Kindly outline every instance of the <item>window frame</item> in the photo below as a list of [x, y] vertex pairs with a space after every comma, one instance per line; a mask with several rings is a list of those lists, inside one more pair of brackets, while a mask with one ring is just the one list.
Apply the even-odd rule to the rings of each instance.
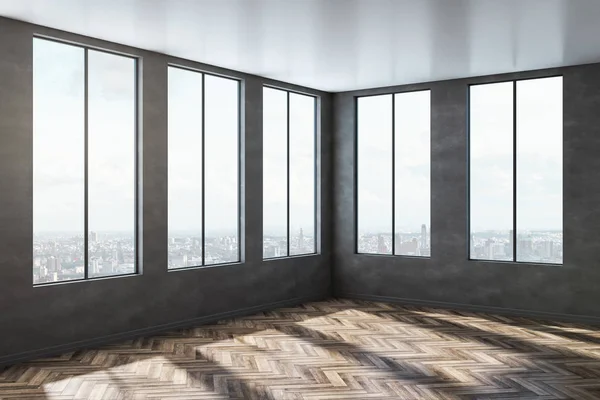
[[[466, 196], [467, 200], [466, 227], [467, 238], [466, 243], [467, 261], [481, 263], [518, 264], [537, 265], [551, 267], [560, 267], [564, 265], [564, 255], [561, 263], [551, 263], [536, 261], [518, 261], [517, 256], [517, 212], [517, 110], [517, 83], [523, 81], [535, 80], [551, 78], [561, 78], [564, 91], [564, 74], [560, 73], [555, 74], [508, 79], [493, 80], [471, 83], [467, 84], [466, 121], [466, 139], [467, 191]], [[513, 143], [512, 154], [512, 198], [513, 215], [512, 222], [512, 240], [513, 242], [512, 253], [513, 260], [499, 260], [479, 259], [471, 257], [471, 145], [471, 87], [492, 84], [499, 84], [502, 83], [512, 83], [512, 139]], [[564, 199], [564, 173], [562, 179], [562, 194]], [[563, 122], [563, 145], [564, 143], [564, 109], [562, 118]], [[561, 162], [564, 170], [564, 147]], [[563, 250], [564, 248], [564, 225], [563, 227]], [[562, 211], [564, 220], [564, 204], [561, 213]], [[564, 96], [562, 102], [564, 107]]]
[[[399, 94], [422, 92], [429, 92], [430, 112], [429, 118], [430, 136], [430, 158], [429, 185], [431, 190], [432, 185], [431, 174], [431, 168], [432, 162], [431, 158], [432, 108], [432, 98], [431, 94], [433, 90], [430, 85], [406, 90], [396, 90], [388, 92], [360, 95], [354, 96], [354, 158], [355, 164], [353, 169], [354, 205], [354, 253], [361, 256], [390, 257], [398, 257], [422, 260], [428, 260], [432, 259], [431, 243], [430, 246], [430, 256], [424, 256], [395, 254], [396, 248], [395, 238], [396, 218], [396, 127], [395, 96]], [[359, 162], [358, 154], [359, 150], [358, 142], [359, 136], [358, 114], [359, 98], [374, 97], [377, 96], [391, 96], [391, 113], [392, 117], [391, 122], [391, 136], [392, 162], [391, 167], [392, 195], [391, 199], [392, 209], [392, 234], [391, 243], [391, 254], [369, 253], [364, 253], [359, 251], [359, 209], [358, 205], [359, 195], [359, 184], [358, 180]], [[431, 225], [431, 213], [432, 207], [430, 190], [430, 223], [429, 230], [431, 239], [433, 236]]]
[[[141, 57], [123, 52], [110, 50], [103, 48], [35, 33], [32, 37], [32, 44], [36, 39], [84, 49], [84, 122], [83, 126], [84, 140], [84, 262], [84, 278], [38, 283], [33, 283], [34, 287], [48, 286], [55, 285], [136, 276], [142, 274], [141, 257], [142, 244], [141, 225], [141, 214], [142, 208], [140, 203], [141, 195], [141, 164], [142, 158], [140, 122], [141, 115], [140, 110], [140, 91]], [[134, 233], [134, 271], [130, 273], [89, 277], [89, 236], [90, 232], [89, 227], [89, 131], [89, 50], [131, 59], [134, 63], [134, 150]], [[32, 62], [32, 77], [34, 72], [34, 67]], [[32, 121], [35, 116], [32, 112]]]
[[[319, 202], [320, 184], [318, 179], [320, 175], [320, 166], [319, 142], [320, 138], [319, 123], [320, 97], [317, 95], [265, 83], [261, 88], [262, 105], [261, 110], [264, 106], [264, 89], [277, 90], [286, 93], [286, 175], [287, 179], [286, 184], [286, 222], [287, 244], [286, 255], [274, 257], [264, 257], [264, 214], [262, 220], [262, 236], [261, 240], [262, 254], [262, 260], [267, 261], [312, 256], [320, 254], [319, 235]], [[313, 220], [314, 226], [313, 233], [314, 247], [312, 252], [303, 254], [290, 255], [291, 243], [290, 206], [290, 94], [300, 95], [312, 98], [314, 101], [313, 117], [314, 115], [313, 134], [314, 143], [313, 148], [314, 155], [313, 159], [314, 167], [314, 174], [313, 181], [314, 195], [313, 203], [314, 211]], [[261, 178], [264, 186], [264, 154], [261, 162], [263, 166]], [[261, 134], [261, 139], [264, 139], [264, 122]], [[264, 210], [264, 198], [263, 197], [262, 206]], [[263, 115], [261, 121], [264, 121], [264, 112]]]
[[[175, 63], [169, 62], [166, 69], [167, 73], [167, 93], [166, 97], [167, 109], [166, 115], [167, 119], [167, 196], [169, 191], [168, 176], [169, 142], [169, 134], [168, 127], [169, 115], [168, 111], [169, 95], [168, 76], [170, 68], [173, 68], [200, 74], [202, 83], [202, 94], [201, 92], [202, 106], [201, 115], [202, 121], [201, 125], [202, 133], [201, 144], [202, 142], [202, 176], [201, 180], [202, 200], [201, 212], [202, 216], [202, 224], [201, 228], [202, 238], [202, 247], [201, 264], [184, 267], [172, 268], [168, 268], [168, 241], [169, 229], [168, 222], [169, 206], [167, 198], [167, 271], [171, 272], [184, 271], [205, 268], [210, 268], [241, 264], [244, 262], [243, 255], [244, 255], [243, 246], [245, 242], [243, 233], [242, 194], [243, 181], [242, 166], [244, 159], [242, 152], [243, 148], [243, 112], [242, 108], [243, 104], [242, 98], [244, 81], [240, 78], [220, 74]], [[237, 82], [237, 165], [237, 218], [238, 248], [236, 261], [210, 264], [206, 264], [206, 231], [205, 227], [206, 223], [206, 217], [205, 184], [206, 180], [205, 139], [206, 132], [205, 127], [205, 111], [206, 107], [205, 98], [205, 79], [206, 75], [221, 78]]]

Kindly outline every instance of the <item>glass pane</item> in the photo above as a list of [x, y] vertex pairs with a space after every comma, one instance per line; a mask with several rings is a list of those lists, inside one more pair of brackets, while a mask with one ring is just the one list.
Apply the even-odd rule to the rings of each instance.
[[287, 92], [269, 88], [263, 88], [263, 254], [264, 258], [282, 257], [288, 255], [287, 208], [287, 103]]
[[395, 254], [427, 257], [431, 255], [430, 241], [430, 91], [418, 91], [420, 92], [402, 93], [395, 95], [395, 229]]
[[516, 171], [517, 189], [517, 261], [552, 263], [560, 264], [563, 260], [562, 243], [562, 168], [563, 117], [562, 106], [562, 77], [549, 78], [521, 81], [517, 82], [517, 167]]
[[392, 242], [392, 150], [392, 95], [385, 95], [358, 98], [357, 123], [357, 147], [358, 241], [358, 253], [391, 254]]
[[168, 268], [182, 268], [202, 265], [202, 92], [202, 74], [177, 68], [169, 67], [168, 72]]
[[96, 51], [88, 50], [88, 174], [89, 256], [88, 260], [89, 276], [93, 277], [134, 273], [136, 269], [135, 218], [135, 192], [136, 184], [135, 173], [136, 151], [136, 61], [131, 58]]
[[289, 137], [290, 143], [290, 169], [289, 173], [290, 181], [290, 255], [310, 254], [316, 252], [315, 243], [315, 104], [316, 98], [304, 95], [290, 93], [290, 133]]
[[486, 260], [513, 260], [512, 228], [513, 222], [513, 82], [470, 86], [470, 134], [469, 138], [470, 156], [470, 258]]
[[33, 283], [41, 283], [84, 278], [84, 67], [84, 49], [39, 39], [33, 39], [33, 245]]
[[239, 188], [238, 175], [239, 152], [238, 150], [239, 122], [238, 98], [239, 94], [239, 81], [206, 75], [205, 80], [205, 236], [205, 265], [215, 264], [239, 261], [239, 217], [238, 192]]

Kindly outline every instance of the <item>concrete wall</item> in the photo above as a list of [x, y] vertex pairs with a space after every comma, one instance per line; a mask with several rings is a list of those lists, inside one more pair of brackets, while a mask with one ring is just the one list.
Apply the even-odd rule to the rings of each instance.
[[[40, 27], [0, 17], [0, 363], [51, 353], [83, 345], [102, 342], [181, 325], [187, 325], [290, 303], [298, 303], [310, 298], [324, 298], [330, 294], [331, 235], [331, 95], [326, 93], [188, 61]], [[32, 40], [34, 33], [140, 56], [142, 68], [142, 175], [143, 273], [136, 276], [34, 287], [32, 283]], [[234, 265], [167, 272], [167, 66], [169, 62], [242, 79], [244, 124], [242, 214], [245, 218], [242, 231], [245, 239], [244, 262]], [[320, 216], [321, 250], [319, 255], [262, 261], [262, 87], [264, 83], [318, 95], [322, 103], [320, 154], [321, 211]]]
[[[529, 314], [569, 317], [574, 315], [594, 317], [586, 320], [600, 321], [600, 118], [600, 64], [556, 69], [347, 92], [334, 95], [334, 267], [332, 284], [336, 295], [341, 296], [427, 304], [446, 304], [450, 306], [489, 310], [498, 307]], [[469, 84], [554, 75], [564, 76], [564, 265], [558, 266], [468, 261], [467, 212], [467, 93]], [[432, 256], [428, 259], [355, 254], [355, 189], [353, 176], [355, 168], [355, 96], [398, 92], [431, 88], [431, 197]]]

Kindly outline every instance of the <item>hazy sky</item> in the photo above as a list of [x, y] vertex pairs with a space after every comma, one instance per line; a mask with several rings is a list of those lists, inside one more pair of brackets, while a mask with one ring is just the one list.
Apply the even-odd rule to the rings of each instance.
[[[169, 119], [168, 123], [169, 137], [168, 163], [169, 195], [169, 232], [188, 231], [201, 232], [202, 222], [202, 74], [195, 72], [169, 67], [168, 72], [169, 95], [168, 102]], [[205, 153], [205, 228], [207, 237], [226, 235], [237, 235], [239, 217], [238, 210], [238, 171], [239, 163], [238, 140], [239, 131], [238, 94], [239, 82], [235, 80], [205, 75], [205, 130], [204, 135]]]
[[[289, 134], [290, 162], [289, 176], [290, 180], [290, 228], [293, 235], [297, 234], [301, 228], [306, 236], [314, 236], [315, 200], [315, 98], [290, 92], [290, 130]], [[263, 88], [263, 215], [265, 235], [286, 235], [287, 225], [287, 92], [270, 88]]]
[[[35, 38], [34, 43], [34, 232], [63, 231], [83, 232], [84, 208], [84, 49]], [[96, 231], [134, 231], [135, 109], [135, 61], [129, 58], [88, 50], [89, 156], [89, 230]], [[169, 67], [169, 230], [201, 230], [201, 206], [202, 74]], [[206, 158], [205, 191], [207, 236], [226, 234], [236, 235], [238, 228], [238, 126], [238, 81], [206, 75], [205, 81], [205, 132]]]
[[[562, 230], [562, 77], [517, 81], [517, 123], [517, 230]], [[471, 230], [512, 230], [513, 203], [513, 82], [502, 83], [472, 86], [470, 90], [470, 112]]]
[[[562, 77], [519, 81], [517, 87], [517, 230], [562, 230]], [[471, 171], [470, 190], [472, 231], [512, 229], [513, 211], [513, 103], [512, 82], [472, 86], [470, 96], [470, 167]], [[408, 230], [419, 231], [422, 222], [429, 226], [430, 214], [430, 100], [428, 91], [395, 94], [396, 208], [396, 231]], [[358, 233], [392, 233], [392, 94], [358, 98]]]
[[392, 124], [393, 118], [392, 99], [395, 95], [395, 142], [396, 232], [407, 231], [420, 231], [422, 224], [430, 225], [430, 91], [421, 91], [392, 95], [361, 97], [358, 102], [358, 233], [392, 233], [392, 156], [394, 150], [392, 146]]
[[[55, 231], [71, 231], [83, 233], [84, 205], [84, 49], [38, 39], [34, 40], [34, 232]], [[133, 59], [90, 50], [88, 54], [89, 66], [88, 106], [89, 112], [89, 229], [99, 231], [125, 231], [133, 233], [134, 222], [135, 86], [135, 63]]]
[[[34, 231], [83, 231], [84, 184], [84, 49], [34, 38]], [[106, 231], [133, 231], [134, 210], [135, 98], [135, 61], [130, 58], [89, 50], [89, 230]], [[562, 77], [517, 82], [517, 212], [519, 229], [562, 229]], [[512, 86], [511, 82], [470, 87], [470, 114], [471, 222], [473, 231], [492, 229], [512, 230]], [[169, 230], [199, 231], [201, 226], [202, 81], [199, 73], [169, 67]], [[206, 75], [205, 80], [206, 228], [208, 236], [238, 233], [238, 81]], [[422, 223], [430, 224], [430, 91], [395, 94], [396, 148], [396, 230], [419, 230]], [[392, 95], [359, 98], [358, 115], [359, 232], [391, 232], [392, 194]], [[287, 216], [287, 112], [285, 91], [265, 88], [263, 109], [264, 231], [267, 235], [285, 233]], [[290, 98], [290, 225], [294, 234], [301, 228], [309, 235], [314, 230], [315, 118], [313, 97], [291, 93]]]

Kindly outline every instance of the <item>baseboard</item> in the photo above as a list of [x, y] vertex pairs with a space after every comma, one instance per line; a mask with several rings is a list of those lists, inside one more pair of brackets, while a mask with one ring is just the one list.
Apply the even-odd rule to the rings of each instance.
[[338, 293], [335, 297], [341, 298], [402, 304], [409, 305], [435, 307], [444, 309], [480, 312], [513, 316], [529, 317], [547, 320], [581, 323], [593, 325], [600, 325], [600, 317], [594, 316], [574, 314], [567, 314], [508, 308], [489, 306], [474, 305], [468, 304], [415, 299], [352, 293]]
[[167, 331], [212, 323], [219, 320], [250, 315], [259, 312], [284, 307], [289, 307], [312, 301], [323, 300], [329, 296], [314, 295], [313, 296], [301, 297], [239, 309], [171, 323], [157, 325], [145, 328], [108, 335], [92, 339], [72, 342], [66, 344], [38, 349], [19, 353], [12, 354], [0, 357], [0, 366], [8, 365], [43, 357], [49, 357], [58, 355], [63, 353], [80, 349], [104, 345], [124, 340], [129, 340], [139, 337], [162, 333]]

